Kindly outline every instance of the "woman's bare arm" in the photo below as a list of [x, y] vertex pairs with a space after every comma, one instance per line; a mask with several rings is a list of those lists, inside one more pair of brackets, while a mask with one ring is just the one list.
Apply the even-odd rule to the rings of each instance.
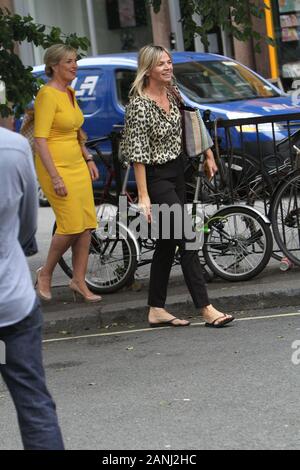
[[140, 163], [134, 163], [134, 170], [138, 193], [138, 201], [139, 205], [142, 209], [148, 221], [151, 221], [151, 203], [148, 192], [146, 176], [146, 169], [144, 164]]
[[38, 137], [40, 138], [35, 138], [35, 148], [40, 157], [42, 162], [52, 181], [53, 187], [56, 194], [63, 197], [67, 195], [67, 190], [63, 180], [59, 174], [51, 156], [48, 146], [46, 138], [42, 138]]

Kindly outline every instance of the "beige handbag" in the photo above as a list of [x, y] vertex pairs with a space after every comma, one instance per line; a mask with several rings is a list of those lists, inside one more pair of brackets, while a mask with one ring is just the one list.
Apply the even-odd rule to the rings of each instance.
[[213, 146], [213, 142], [203, 121], [199, 109], [186, 106], [182, 100], [178, 91], [173, 86], [170, 90], [175, 99], [182, 116], [183, 145], [184, 151], [187, 156], [191, 158], [198, 156]]

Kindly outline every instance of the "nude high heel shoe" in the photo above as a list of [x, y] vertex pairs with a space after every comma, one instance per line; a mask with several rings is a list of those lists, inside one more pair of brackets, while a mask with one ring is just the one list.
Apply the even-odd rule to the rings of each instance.
[[80, 289], [76, 283], [72, 280], [69, 285], [70, 289], [72, 290], [73, 294], [74, 301], [78, 300], [77, 299], [77, 295], [81, 296], [85, 302], [91, 303], [95, 303], [101, 301], [102, 299], [102, 297], [98, 295], [93, 294], [86, 296]]
[[48, 302], [52, 300], [52, 296], [50, 291], [48, 292], [42, 289], [40, 285], [40, 279], [39, 281], [41, 270], [44, 268], [42, 267], [41, 267], [37, 269], [36, 273], [36, 277], [35, 286], [37, 295], [43, 300]]

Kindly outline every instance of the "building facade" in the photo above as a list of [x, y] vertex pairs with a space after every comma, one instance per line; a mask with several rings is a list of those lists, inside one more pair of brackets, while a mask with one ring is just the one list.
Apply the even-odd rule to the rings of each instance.
[[294, 80], [300, 79], [300, 0], [272, 0], [272, 10], [274, 30], [274, 35], [277, 45], [277, 62], [278, 74], [281, 78], [285, 88], [291, 88]]
[[[60, 27], [63, 32], [68, 33], [76, 32], [79, 36], [88, 36], [91, 42], [90, 55], [137, 50], [145, 44], [151, 42], [162, 44], [171, 49], [203, 51], [203, 46], [199, 39], [195, 39], [192, 44], [184, 44], [182, 26], [180, 21], [182, 0], [162, 0], [161, 10], [158, 14], [154, 14], [153, 10], [147, 5], [145, 0], [63, 0], [0, 0], [0, 7], [5, 6], [15, 13], [22, 15], [31, 15], [36, 23]], [[210, 44], [209, 51], [232, 55], [232, 41], [217, 29], [209, 34]], [[30, 44], [21, 44], [20, 49], [20, 54], [23, 61], [26, 65], [36, 65], [42, 63], [43, 50], [34, 47]]]
[[[126, 51], [136, 51], [146, 43], [153, 42], [180, 51], [187, 50], [212, 52], [226, 55], [234, 58], [255, 70], [267, 78], [281, 78], [287, 88], [291, 85], [292, 80], [300, 76], [300, 0], [258, 0], [262, 6], [267, 5], [265, 21], [252, 18], [254, 28], [264, 36], [271, 36], [276, 42], [276, 48], [261, 42], [261, 53], [256, 53], [254, 49], [255, 44], [253, 40], [246, 42], [237, 41], [217, 27], [209, 33], [210, 45], [206, 50], [198, 37], [188, 43], [184, 41], [184, 33], [181, 18], [181, 13], [183, 5], [186, 0], [162, 0], [161, 10], [158, 14], [154, 13], [145, 0], [63, 0], [0, 0], [0, 7], [4, 6], [21, 15], [31, 15], [35, 22], [51, 26], [59, 26], [64, 33], [76, 32], [80, 36], [86, 36], [90, 38], [91, 46], [88, 55]], [[31, 44], [21, 44], [20, 49], [20, 55], [25, 65], [36, 65], [42, 63], [44, 51], [40, 48], [36, 48]], [[195, 17], [196, 21], [200, 23], [202, 18]]]
[[[91, 45], [88, 55], [136, 50], [144, 44], [153, 41], [152, 22], [150, 9], [143, 0], [63, 0], [13, 0], [15, 12], [22, 15], [30, 14], [36, 23], [59, 27], [63, 32], [67, 34], [76, 32], [77, 36], [85, 36], [90, 39]], [[37, 65], [42, 63], [43, 50], [24, 44], [21, 49], [21, 56], [24, 63]]]
[[254, 44], [234, 42], [234, 57], [255, 70], [267, 78], [270, 78], [282, 85], [286, 91], [296, 87], [299, 88], [300, 80], [300, 0], [266, 0], [260, 1], [261, 5], [265, 4], [265, 21], [253, 20], [253, 26], [264, 36], [268, 36], [274, 40], [275, 47], [262, 43], [262, 50], [260, 54], [254, 52]]

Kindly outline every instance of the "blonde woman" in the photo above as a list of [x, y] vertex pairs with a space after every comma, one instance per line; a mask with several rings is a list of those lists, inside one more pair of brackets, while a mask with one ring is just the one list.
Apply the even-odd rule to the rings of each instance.
[[83, 115], [77, 103], [74, 90], [69, 86], [76, 76], [77, 68], [77, 51], [68, 45], [57, 44], [50, 47], [46, 52], [44, 58], [46, 75], [51, 79], [40, 90], [35, 101], [35, 127], [34, 131], [36, 155], [36, 168], [40, 185], [55, 213], [57, 229], [51, 243], [46, 262], [37, 272], [37, 292], [41, 298], [47, 301], [51, 300], [51, 280], [54, 269], [58, 261], [68, 248], [72, 247], [73, 278], [70, 283], [70, 288], [75, 295], [79, 294], [86, 302], [100, 302], [101, 297], [93, 294], [88, 288], [85, 281], [91, 235], [90, 230], [96, 227], [96, 218], [92, 188], [92, 181], [99, 177], [98, 171], [93, 159], [79, 137], [79, 132], [84, 120]]
[[[122, 151], [124, 156], [129, 162], [133, 162], [138, 192], [139, 204], [148, 220], [151, 221], [151, 205], [154, 204], [180, 207], [182, 216], [185, 199], [184, 165], [182, 153], [182, 141], [181, 116], [171, 89], [173, 77], [173, 68], [172, 59], [167, 49], [161, 46], [147, 45], [140, 50], [139, 54], [137, 75], [131, 90], [131, 99], [127, 107]], [[175, 238], [175, 220], [170, 213], [170, 237], [160, 236], [157, 241], [151, 267], [148, 303], [149, 307], [148, 322], [153, 327], [167, 325], [178, 327], [188, 326], [190, 322], [175, 317], [165, 309], [168, 282], [176, 248], [179, 247], [182, 271], [195, 306], [204, 318], [207, 326], [220, 328], [231, 322], [234, 318], [218, 311], [209, 302], [206, 288], [197, 251], [187, 250], [185, 237]], [[217, 170], [212, 151], [208, 149], [205, 155], [208, 168], [212, 176]]]

